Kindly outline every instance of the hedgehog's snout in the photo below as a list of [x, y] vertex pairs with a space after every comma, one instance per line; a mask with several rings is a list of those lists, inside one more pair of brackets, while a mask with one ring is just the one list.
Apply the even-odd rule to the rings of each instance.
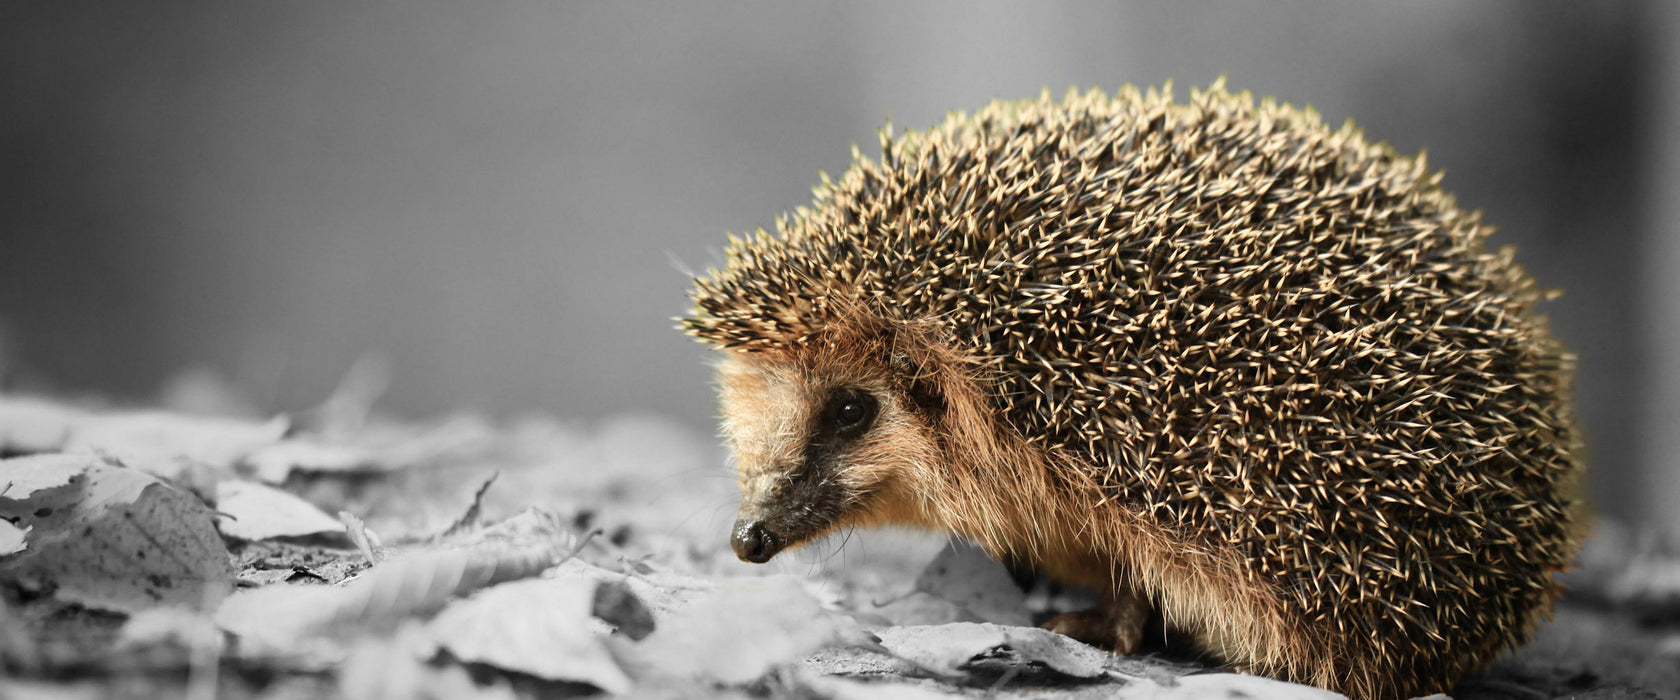
[[762, 519], [740, 519], [735, 522], [731, 539], [732, 549], [740, 560], [751, 563], [766, 563], [782, 548], [779, 539], [768, 530]]

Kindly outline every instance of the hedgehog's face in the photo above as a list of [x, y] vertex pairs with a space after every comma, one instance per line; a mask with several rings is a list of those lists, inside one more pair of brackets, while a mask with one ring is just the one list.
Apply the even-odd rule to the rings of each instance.
[[797, 363], [736, 354], [721, 363], [720, 378], [725, 429], [734, 449], [743, 499], [732, 536], [732, 547], [740, 559], [761, 564], [785, 549], [817, 539], [841, 527], [884, 523], [917, 524], [920, 508], [912, 501], [914, 469], [927, 469], [938, 454], [926, 418], [907, 405], [885, 369], [841, 367], [826, 363]]

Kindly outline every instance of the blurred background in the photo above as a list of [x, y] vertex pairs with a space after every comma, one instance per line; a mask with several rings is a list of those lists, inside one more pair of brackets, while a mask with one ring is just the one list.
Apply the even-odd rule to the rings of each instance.
[[927, 127], [951, 110], [1072, 87], [1174, 84], [1180, 96], [1225, 74], [1231, 86], [1317, 109], [1334, 125], [1348, 118], [1408, 155], [1423, 149], [1465, 206], [1482, 209], [1541, 283], [1567, 292], [1546, 307], [1558, 334], [1582, 356], [1577, 398], [1590, 440], [1593, 497], [1603, 513], [1680, 535], [1680, 351], [1680, 7], [1668, 2], [1069, 3], [877, 2], [829, 3], [98, 3], [75, 1], [0, 4], [0, 387], [145, 400], [185, 368], [223, 375], [272, 411], [315, 405], [361, 357], [384, 358], [392, 379], [383, 406], [410, 417], [474, 410], [498, 417], [537, 411], [586, 422], [628, 412], [665, 414], [703, 436], [715, 431], [706, 351], [671, 328], [686, 308], [687, 274], [716, 264], [724, 234], [770, 226], [775, 215], [807, 202], [818, 171], [843, 172], [853, 143], [872, 151], [878, 126]]

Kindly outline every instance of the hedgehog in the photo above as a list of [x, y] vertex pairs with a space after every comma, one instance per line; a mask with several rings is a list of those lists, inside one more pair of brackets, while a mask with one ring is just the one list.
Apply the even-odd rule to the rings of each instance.
[[878, 160], [859, 154], [837, 181], [822, 174], [811, 204], [776, 219], [776, 233], [731, 239], [722, 266], [695, 280], [684, 331], [717, 348], [722, 423], [737, 465], [742, 501], [730, 542], [739, 559], [757, 563], [846, 527], [895, 525], [965, 536], [996, 557], [1103, 594], [1099, 606], [1054, 617], [1043, 626], [1120, 653], [1136, 653], [1150, 616], [1230, 667], [1376, 700], [1446, 691], [1495, 656], [1526, 643], [1561, 591], [1552, 574], [1566, 568], [1577, 546], [1579, 439], [1568, 397], [1574, 361], [1533, 308], [1552, 296], [1515, 263], [1511, 248], [1488, 249], [1489, 226], [1440, 188], [1441, 174], [1346, 125], [1332, 130], [1314, 111], [1226, 90], [1222, 80], [1178, 103], [1170, 88], [1095, 90], [992, 104], [899, 137], [884, 128]]

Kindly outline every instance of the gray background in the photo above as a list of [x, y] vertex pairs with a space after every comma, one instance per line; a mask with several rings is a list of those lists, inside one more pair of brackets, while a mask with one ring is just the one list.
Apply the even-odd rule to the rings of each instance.
[[586, 421], [627, 411], [661, 412], [709, 433], [713, 414], [704, 350], [671, 329], [686, 307], [684, 269], [711, 266], [726, 232], [770, 226], [774, 215], [806, 202], [819, 169], [836, 174], [889, 116], [901, 127], [927, 127], [948, 111], [1065, 88], [1175, 82], [1180, 96], [1224, 73], [1233, 87], [1316, 107], [1334, 124], [1348, 118], [1407, 154], [1425, 148], [1463, 204], [1484, 210], [1542, 284], [1567, 290], [1548, 310], [1558, 333], [1583, 356], [1579, 395], [1595, 467], [1591, 488], [1603, 512], [1680, 531], [1674, 467], [1680, 409], [1680, 204], [1679, 12], [1670, 2], [1511, 2], [1469, 3], [810, 3], [5, 3], [0, 12], [0, 368], [10, 386], [143, 399], [183, 367], [219, 371], [275, 411], [317, 403], [360, 356], [388, 358], [393, 381], [384, 405], [409, 417], [476, 409], [500, 416], [535, 410]]

